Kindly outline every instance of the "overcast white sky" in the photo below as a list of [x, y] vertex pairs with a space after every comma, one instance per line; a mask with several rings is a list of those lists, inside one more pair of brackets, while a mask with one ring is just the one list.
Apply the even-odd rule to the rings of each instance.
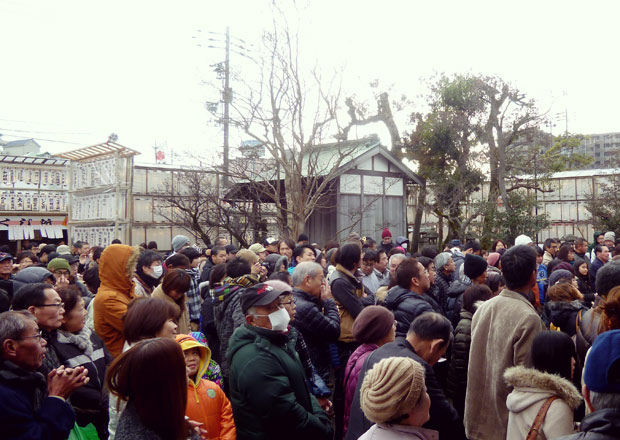
[[[121, 144], [141, 152], [138, 162], [152, 162], [155, 143], [174, 149], [177, 155], [187, 151], [216, 151], [222, 142], [220, 130], [207, 126], [210, 116], [203, 107], [210, 94], [201, 81], [214, 79], [208, 65], [222, 60], [225, 52], [196, 44], [208, 32], [224, 32], [227, 24], [233, 35], [257, 43], [263, 30], [270, 26], [271, 18], [267, 0], [176, 1], [142, 0], [0, 0], [0, 131], [5, 141], [33, 137], [50, 152], [57, 153], [105, 141], [110, 133], [117, 133]], [[377, 78], [385, 85], [393, 85], [393, 93], [404, 93], [413, 98], [423, 91], [423, 80], [438, 72], [497, 74], [540, 102], [540, 107], [553, 115], [567, 111], [570, 132], [593, 133], [620, 131], [617, 107], [620, 100], [617, 20], [620, 15], [620, 2], [534, 1], [509, 2], [493, 1], [427, 1], [313, 0], [303, 10], [304, 61], [326, 68], [344, 66], [344, 87], [346, 94], [368, 94], [368, 82]], [[232, 66], [242, 71], [244, 59], [232, 53]], [[564, 129], [564, 119], [557, 121], [556, 133]], [[242, 137], [233, 136], [231, 143], [236, 145]]]

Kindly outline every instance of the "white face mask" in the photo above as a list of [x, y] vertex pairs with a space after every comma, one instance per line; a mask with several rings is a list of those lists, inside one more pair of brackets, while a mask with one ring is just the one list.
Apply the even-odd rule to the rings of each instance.
[[159, 266], [152, 267], [153, 271], [153, 273], [148, 275], [151, 276], [153, 278], [157, 279], [161, 277], [163, 273], [163, 268], [160, 264]]
[[281, 308], [267, 315], [269, 319], [271, 324], [272, 330], [277, 331], [282, 331], [286, 330], [290, 321], [290, 317], [288, 313], [285, 308]]

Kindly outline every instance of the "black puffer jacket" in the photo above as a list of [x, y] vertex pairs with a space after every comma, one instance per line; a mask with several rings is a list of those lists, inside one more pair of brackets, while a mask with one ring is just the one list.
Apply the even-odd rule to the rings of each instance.
[[324, 380], [329, 380], [330, 364], [329, 343], [337, 341], [340, 334], [340, 319], [338, 309], [334, 301], [330, 300], [323, 301], [319, 298], [313, 296], [299, 289], [294, 288], [293, 292], [296, 308], [296, 313], [295, 318], [291, 323], [302, 335], [308, 349], [312, 363], [318, 372]]
[[453, 282], [448, 290], [448, 298], [445, 310], [445, 316], [449, 319], [452, 324], [453, 328], [457, 326], [460, 319], [460, 313], [462, 306], [464, 292], [471, 284], [471, 282], [467, 283], [463, 282], [460, 278]]
[[389, 290], [385, 302], [385, 306], [394, 313], [396, 321], [396, 336], [401, 337], [405, 337], [412, 321], [423, 313], [428, 312], [433, 312], [433, 309], [428, 301], [421, 295], [399, 286], [395, 286]]
[[448, 300], [448, 292], [449, 288], [452, 283], [451, 274], [446, 276], [443, 272], [438, 272], [434, 283], [436, 287], [437, 291], [437, 299], [443, 313], [445, 314]]
[[541, 317], [547, 328], [549, 328], [552, 323], [562, 331], [572, 337], [576, 334], [576, 319], [579, 312], [581, 309], [582, 313], [589, 309], [579, 301], [577, 300], [571, 302], [561, 301], [549, 301], [544, 304], [543, 312]]
[[465, 397], [467, 386], [467, 380], [469, 356], [471, 341], [471, 327], [473, 314], [465, 310], [461, 310], [460, 315], [460, 320], [454, 331], [454, 338], [452, 346], [452, 354], [449, 367], [447, 379], [446, 392], [447, 396], [451, 398], [454, 406], [462, 420], [464, 413]]

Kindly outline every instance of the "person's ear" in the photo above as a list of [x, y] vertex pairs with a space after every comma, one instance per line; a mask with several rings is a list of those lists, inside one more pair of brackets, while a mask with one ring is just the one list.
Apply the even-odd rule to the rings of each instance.
[[246, 315], [245, 318], [246, 323], [251, 326], [253, 325], [253, 323], [254, 317], [251, 315]]
[[592, 404], [590, 398], [590, 393], [589, 389], [586, 384], [583, 384], [582, 388], [582, 392], [584, 399], [585, 402], [591, 413], [595, 411], [595, 409]]
[[36, 308], [35, 306], [29, 306], [27, 310], [34, 316], [36, 316], [35, 312]]
[[439, 353], [440, 353], [445, 341], [441, 339], [435, 339], [433, 340], [432, 340], [429, 347], [432, 354], [434, 356]]
[[4, 354], [11, 358], [16, 356], [17, 352], [17, 341], [16, 341], [12, 339], [7, 339], [3, 342], [2, 346], [2, 350]]

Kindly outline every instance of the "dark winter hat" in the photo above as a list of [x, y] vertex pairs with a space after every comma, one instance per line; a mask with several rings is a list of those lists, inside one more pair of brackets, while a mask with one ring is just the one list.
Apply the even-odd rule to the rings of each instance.
[[370, 343], [377, 342], [384, 338], [393, 327], [395, 320], [393, 313], [384, 307], [371, 305], [364, 308], [359, 314], [355, 320], [352, 329], [353, 335], [358, 342], [363, 343]]
[[79, 262], [79, 258], [73, 255], [69, 254], [63, 254], [58, 257], [59, 258], [64, 259], [68, 261], [69, 265]]
[[386, 227], [383, 231], [381, 236], [382, 238], [383, 239], [387, 237], [392, 237], [392, 235], [389, 229]]
[[487, 262], [481, 257], [476, 255], [470, 254], [466, 254], [464, 261], [464, 274], [472, 280], [483, 274], [487, 269]]
[[284, 291], [276, 290], [272, 287], [263, 283], [259, 283], [251, 287], [246, 288], [241, 295], [240, 302], [242, 311], [245, 315], [250, 308], [254, 306], [262, 306], [270, 304], [280, 296]]
[[620, 330], [610, 330], [599, 335], [595, 340], [591, 349], [588, 354], [584, 370], [584, 382], [590, 390], [599, 393], [611, 393], [615, 394], [620, 393]]
[[571, 282], [573, 278], [573, 274], [569, 271], [565, 269], [555, 269], [551, 274], [548, 279], [548, 283], [549, 287], [550, 287], [560, 282]]
[[238, 252], [238, 248], [234, 245], [226, 245], [225, 248], [227, 254], [235, 254]]
[[452, 239], [449, 244], [450, 248], [457, 247], [462, 247], [462, 244], [460, 240], [458, 239]]
[[303, 234], [300, 234], [297, 241], [299, 242], [302, 241], [309, 241], [309, 239], [308, 235], [301, 233]]

